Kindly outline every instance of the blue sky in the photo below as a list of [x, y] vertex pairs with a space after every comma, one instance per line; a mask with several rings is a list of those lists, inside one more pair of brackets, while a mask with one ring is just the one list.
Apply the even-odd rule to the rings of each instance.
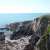
[[[16, 21], [32, 20], [34, 17], [39, 16], [40, 14], [30, 14], [28, 15], [26, 14], [26, 15], [20, 15], [20, 13], [50, 13], [50, 0], [0, 0], [0, 25], [7, 24], [7, 23], [16, 22]], [[19, 13], [19, 14], [18, 13]], [[17, 14], [18, 14], [18, 15]]]

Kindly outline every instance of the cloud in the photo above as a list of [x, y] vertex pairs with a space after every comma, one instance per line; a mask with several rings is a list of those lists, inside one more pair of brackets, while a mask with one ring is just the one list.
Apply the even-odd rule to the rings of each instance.
[[32, 12], [32, 8], [30, 7], [20, 7], [12, 6], [8, 6], [6, 7], [0, 7], [0, 13], [31, 13]]
[[38, 1], [36, 0], [1, 0], [0, 3], [0, 13], [36, 13], [40, 12], [38, 13], [43, 12], [41, 13], [45, 12], [43, 13], [49, 13], [50, 11], [50, 5], [49, 7], [50, 4], [48, 0], [48, 2], [45, 0], [41, 0], [43, 1], [39, 0]]

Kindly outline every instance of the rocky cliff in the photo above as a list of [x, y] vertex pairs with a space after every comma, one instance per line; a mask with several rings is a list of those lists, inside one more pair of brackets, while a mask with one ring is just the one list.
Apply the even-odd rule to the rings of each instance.
[[[35, 19], [32, 21], [28, 21], [16, 23], [12, 23], [6, 26], [7, 29], [8, 27], [7, 32], [10, 32], [8, 33], [7, 33], [9, 38], [10, 39], [5, 39], [6, 42], [5, 45], [5, 49], [8, 50], [50, 50], [50, 15], [45, 15], [40, 17], [39, 17]], [[8, 36], [6, 34], [5, 38]], [[4, 32], [4, 34], [5, 34], [5, 33]], [[10, 33], [10, 34], [9, 35], [9, 33]]]

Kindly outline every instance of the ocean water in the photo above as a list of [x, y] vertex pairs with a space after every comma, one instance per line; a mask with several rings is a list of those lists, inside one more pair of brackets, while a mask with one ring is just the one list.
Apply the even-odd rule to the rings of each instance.
[[15, 13], [13, 14], [0, 14], [0, 26], [3, 25], [15, 22], [20, 22], [30, 20], [32, 20], [37, 17], [45, 14], [46, 13]]

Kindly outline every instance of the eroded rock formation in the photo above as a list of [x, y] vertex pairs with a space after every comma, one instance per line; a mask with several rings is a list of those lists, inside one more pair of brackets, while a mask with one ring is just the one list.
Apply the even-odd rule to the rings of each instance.
[[[6, 48], [6, 50], [49, 50], [50, 49], [50, 37], [49, 34], [50, 34], [50, 31], [49, 30], [50, 30], [50, 28], [48, 29], [48, 24], [50, 26], [50, 24], [47, 22], [50, 21], [50, 18], [49, 18], [50, 16], [45, 15], [45, 16], [36, 18], [34, 21], [26, 21], [26, 22], [12, 23], [12, 24], [6, 26], [6, 28], [8, 28], [8, 30], [12, 31], [12, 33], [11, 33], [8, 31], [8, 33], [7, 34], [9, 34], [9, 36], [10, 38], [8, 40], [4, 40], [7, 41], [5, 44], [6, 47], [5, 48]], [[7, 35], [5, 37], [7, 37]], [[49, 31], [49, 32], [48, 31]], [[10, 34], [9, 33], [10, 33]], [[47, 40], [46, 40], [47, 39]]]

